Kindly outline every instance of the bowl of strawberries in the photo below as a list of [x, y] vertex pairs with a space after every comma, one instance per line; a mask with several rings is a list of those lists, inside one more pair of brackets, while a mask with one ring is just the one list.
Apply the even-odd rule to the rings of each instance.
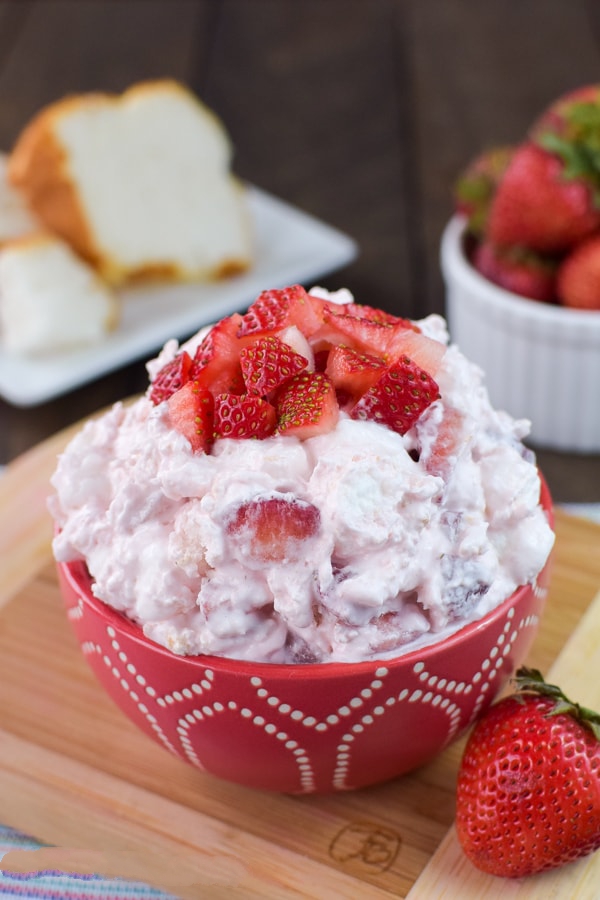
[[441, 264], [446, 286], [447, 316], [452, 339], [485, 371], [488, 390], [494, 404], [516, 417], [532, 420], [530, 439], [534, 445], [562, 451], [593, 453], [600, 451], [600, 412], [594, 388], [600, 378], [600, 84], [577, 89], [553, 102], [532, 125], [520, 145], [488, 149], [468, 164], [455, 185], [455, 214], [444, 230], [441, 246]]

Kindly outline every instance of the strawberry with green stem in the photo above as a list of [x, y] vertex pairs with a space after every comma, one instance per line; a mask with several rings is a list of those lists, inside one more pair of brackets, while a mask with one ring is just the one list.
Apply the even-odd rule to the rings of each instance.
[[454, 203], [456, 211], [466, 217], [468, 230], [471, 235], [480, 238], [485, 233], [490, 206], [498, 185], [509, 163], [513, 153], [513, 147], [504, 146], [485, 151], [475, 158], [460, 175], [454, 186]]
[[493, 705], [477, 723], [466, 745], [458, 776], [456, 816], [457, 835], [465, 853], [478, 869], [498, 876], [520, 877], [557, 867], [588, 854], [600, 847], [600, 715], [569, 700], [559, 687], [546, 683], [538, 670], [521, 668], [516, 675], [517, 692]]
[[553, 103], [531, 128], [529, 138], [516, 149], [495, 193], [490, 210], [486, 234], [493, 243], [503, 245], [519, 245], [544, 253], [562, 253], [600, 228], [600, 86], [589, 86], [572, 92]]

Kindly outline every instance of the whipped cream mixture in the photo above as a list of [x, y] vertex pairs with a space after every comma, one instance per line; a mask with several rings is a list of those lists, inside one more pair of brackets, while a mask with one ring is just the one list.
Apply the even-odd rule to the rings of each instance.
[[[479, 370], [451, 344], [436, 375], [441, 395], [403, 437], [374, 421], [353, 420], [342, 412], [335, 430], [301, 441], [292, 436], [275, 436], [260, 440], [218, 439], [210, 454], [193, 453], [186, 438], [168, 425], [165, 403], [154, 406], [145, 396], [129, 407], [118, 404], [100, 419], [88, 423], [60, 457], [49, 507], [60, 529], [53, 543], [58, 561], [86, 560], [96, 596], [140, 625], [147, 636], [178, 654], [215, 654], [256, 661], [301, 662], [355, 661], [397, 654], [446, 635], [495, 608], [520, 585], [533, 581], [547, 560], [554, 536], [539, 502], [540, 482], [533, 455], [522, 443], [529, 425], [492, 409]], [[269, 532], [269, 517], [292, 505], [299, 523], [282, 552], [269, 552], [269, 540], [277, 544], [279, 534]], [[447, 344], [445, 320], [433, 315], [418, 323], [424, 334]], [[172, 340], [148, 370], [154, 371], [179, 350]]]

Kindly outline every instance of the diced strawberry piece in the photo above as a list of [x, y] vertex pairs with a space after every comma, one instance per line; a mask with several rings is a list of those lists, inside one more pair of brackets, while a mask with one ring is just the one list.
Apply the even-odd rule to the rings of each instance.
[[307, 367], [309, 371], [313, 371], [315, 367], [314, 360], [314, 355], [310, 343], [297, 326], [292, 325], [278, 332], [277, 336], [281, 342], [287, 345], [295, 352], [307, 360]]
[[275, 336], [265, 336], [258, 339], [251, 344], [243, 348], [240, 354], [241, 368], [247, 393], [265, 397], [296, 374], [307, 368], [308, 360], [293, 350]]
[[323, 319], [323, 311], [324, 307], [330, 305], [327, 300], [309, 293], [308, 295], [308, 299], [312, 308], [314, 316], [319, 323], [322, 323]]
[[402, 435], [410, 429], [429, 405], [440, 397], [438, 386], [429, 374], [407, 357], [402, 357], [389, 366], [373, 387], [366, 392], [352, 409], [350, 414], [353, 419], [370, 419], [386, 426]]
[[159, 371], [156, 377], [150, 386], [149, 397], [153, 404], [157, 405], [167, 399], [184, 385], [188, 380], [192, 359], [186, 351], [182, 351]]
[[330, 347], [343, 345], [360, 352], [364, 352], [383, 357], [386, 352], [387, 346], [394, 332], [393, 325], [351, 315], [341, 311], [345, 309], [344, 305], [336, 308], [332, 305], [325, 305], [323, 311], [323, 323], [311, 338], [311, 342], [316, 352]]
[[247, 438], [263, 439], [274, 433], [277, 420], [275, 408], [265, 400], [256, 396], [229, 394], [224, 393], [215, 396], [215, 408], [214, 431], [216, 437], [240, 439]]
[[386, 366], [383, 359], [366, 353], [362, 353], [343, 346], [339, 346], [331, 349], [329, 353], [325, 373], [330, 379], [338, 392], [343, 391], [356, 401], [363, 394], [372, 387], [382, 374]]
[[387, 359], [391, 363], [404, 356], [408, 357], [418, 366], [432, 376], [436, 375], [447, 349], [445, 345], [438, 341], [428, 337], [419, 332], [399, 326], [394, 329], [394, 333], [390, 339], [387, 351]]
[[400, 324], [407, 328], [418, 328], [415, 324], [409, 320], [394, 315], [382, 310], [366, 305], [351, 302], [340, 307], [340, 312], [361, 318], [381, 324], [395, 325]]
[[187, 438], [191, 445], [194, 452], [207, 452], [212, 444], [214, 416], [214, 399], [210, 391], [200, 388], [195, 382], [189, 381], [168, 399], [168, 415], [170, 424]]
[[287, 435], [293, 435], [302, 440], [331, 430], [337, 425], [339, 411], [334, 385], [324, 373], [314, 373], [301, 373], [295, 376], [282, 387], [278, 393], [276, 405], [278, 417], [277, 433]]
[[238, 340], [238, 332], [242, 318], [238, 313], [219, 321], [211, 330], [197, 348], [190, 370], [190, 377], [202, 387], [210, 390], [215, 396], [220, 393], [243, 393], [245, 389], [239, 357], [245, 342]]
[[327, 365], [330, 352], [329, 348], [318, 350], [318, 351], [314, 353], [314, 367], [315, 371], [320, 372], [325, 372]]
[[228, 521], [226, 530], [236, 541], [248, 548], [249, 555], [262, 561], [271, 562], [281, 562], [296, 559], [304, 552], [303, 543], [318, 533], [320, 526], [320, 512], [313, 504], [297, 499], [291, 500], [275, 497], [255, 500], [242, 504]]
[[447, 480], [455, 465], [461, 448], [465, 446], [463, 433], [464, 415], [459, 411], [450, 407], [446, 407], [434, 441], [427, 455], [421, 455], [421, 462], [429, 473], [443, 478]]
[[273, 333], [293, 325], [297, 326], [305, 336], [309, 336], [320, 326], [321, 322], [317, 309], [316, 298], [310, 298], [304, 288], [298, 284], [277, 290], [277, 289], [263, 291], [249, 308], [246, 314], [242, 317], [238, 330], [238, 336], [257, 335]]

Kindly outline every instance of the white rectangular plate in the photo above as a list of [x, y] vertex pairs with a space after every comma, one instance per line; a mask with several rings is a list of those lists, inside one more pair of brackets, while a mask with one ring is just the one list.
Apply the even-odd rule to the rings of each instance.
[[65, 393], [108, 372], [156, 351], [170, 338], [184, 339], [201, 327], [249, 305], [262, 290], [300, 282], [310, 288], [314, 279], [349, 263], [357, 255], [357, 245], [350, 237], [294, 207], [250, 185], [247, 192], [255, 229], [255, 262], [251, 270], [241, 276], [214, 283], [141, 286], [121, 291], [122, 319], [118, 329], [97, 344], [51, 355], [29, 358], [8, 353], [0, 348], [0, 395], [16, 406], [33, 406]]

